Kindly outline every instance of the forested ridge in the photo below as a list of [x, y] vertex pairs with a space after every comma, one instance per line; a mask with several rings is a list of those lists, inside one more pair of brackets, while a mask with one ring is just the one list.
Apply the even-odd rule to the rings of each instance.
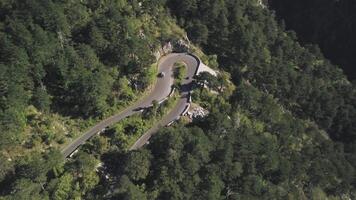
[[[161, 1], [144, 2], [119, 0], [120, 1], [99, 1], [23, 0], [5, 0], [0, 2], [0, 164], [1, 195], [14, 193], [10, 198], [19, 199], [39, 199], [45, 185], [57, 172], [47, 172], [64, 161], [59, 152], [59, 148], [95, 122], [125, 106], [147, 88], [155, 74], [153, 74], [155, 58], [153, 54], [165, 40], [180, 36], [169, 26], [172, 22], [167, 18]], [[95, 169], [88, 170], [88, 174], [96, 175]], [[78, 187], [84, 194], [86, 189]], [[64, 178], [71, 178], [61, 172]], [[52, 199], [57, 194], [50, 194]]]
[[[135, 11], [126, 11], [131, 13], [124, 14], [122, 10], [126, 8], [124, 3], [118, 3], [108, 7], [100, 8], [100, 3], [94, 1], [86, 4], [57, 1], [2, 1], [1, 6], [1, 97], [1, 119], [2, 125], [1, 144], [5, 145], [21, 141], [21, 135], [26, 124], [25, 108], [32, 104], [39, 110], [45, 112], [53, 111], [66, 115], [85, 118], [99, 116], [122, 100], [120, 92], [120, 82], [125, 75], [132, 76], [141, 76], [140, 81], [145, 86], [145, 70], [153, 61], [147, 41], [139, 38], [138, 31], [140, 21], [133, 16]], [[134, 54], [136, 59], [130, 59]], [[129, 21], [135, 21], [129, 25]], [[123, 26], [117, 26], [118, 22]]]
[[[315, 45], [299, 45], [295, 32], [285, 30], [283, 23], [277, 20], [273, 12], [260, 5], [258, 0], [196, 0], [138, 1], [134, 0], [102, 1], [88, 0], [79, 2], [65, 1], [9, 1], [0, 2], [0, 120], [1, 124], [0, 185], [0, 199], [233, 199], [356, 199], [356, 139], [356, 90], [339, 68], [329, 62]], [[191, 98], [210, 112], [207, 117], [194, 119], [190, 124], [183, 119], [172, 127], [161, 129], [143, 149], [128, 152], [124, 138], [141, 131], [143, 125], [159, 108], [152, 109], [142, 118], [135, 116], [109, 129], [99, 137], [95, 137], [81, 148], [75, 156], [64, 161], [58, 150], [49, 144], [60, 143], [48, 126], [52, 126], [52, 113], [86, 121], [103, 116], [111, 109], [135, 97], [137, 90], [143, 90], [149, 82], [149, 66], [154, 62], [153, 51], [164, 42], [183, 37], [175, 29], [174, 21], [187, 32], [188, 38], [210, 56], [200, 55], [204, 62], [227, 72], [215, 77], [204, 74], [196, 77], [196, 86]], [[11, 156], [12, 147], [21, 145], [33, 151], [24, 155]], [[37, 150], [39, 143], [48, 143], [49, 148]], [[34, 143], [23, 142], [33, 133]], [[45, 117], [42, 121], [37, 118]]]
[[356, 59], [354, 55], [356, 50], [356, 40], [353, 38], [356, 33], [356, 16], [354, 11], [356, 8], [356, 2], [351, 0], [329, 0], [325, 1], [319, 0], [286, 1], [282, 0], [269, 0], [270, 8], [275, 10], [278, 17], [284, 20], [287, 28], [297, 32], [299, 41], [305, 44], [310, 43], [318, 44], [327, 58], [344, 70], [350, 80], [356, 80]]
[[[209, 53], [217, 54], [221, 65], [233, 74], [233, 78], [236, 83], [244, 78], [263, 91], [271, 94], [290, 110], [301, 118], [308, 118], [316, 122], [322, 128], [328, 131], [332, 138], [346, 142], [355, 141], [355, 125], [354, 120], [356, 116], [355, 103], [355, 90], [338, 68], [325, 60], [316, 46], [303, 47], [298, 44], [294, 32], [284, 32], [278, 24], [270, 11], [266, 10], [254, 3], [241, 3], [244, 1], [213, 1], [215, 9], [209, 9], [209, 4], [197, 1], [172, 1], [172, 7], [177, 8], [172, 11], [183, 25], [187, 27], [188, 34]], [[189, 32], [190, 27], [199, 27], [203, 30], [208, 30], [205, 35], [194, 35], [196, 30]]]

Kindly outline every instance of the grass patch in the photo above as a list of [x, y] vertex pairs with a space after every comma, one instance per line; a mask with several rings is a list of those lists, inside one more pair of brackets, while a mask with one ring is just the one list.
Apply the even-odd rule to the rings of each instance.
[[174, 84], [176, 87], [177, 85], [178, 89], [181, 84], [187, 72], [187, 68], [185, 63], [181, 62], [178, 62], [174, 64], [173, 75], [175, 79]]

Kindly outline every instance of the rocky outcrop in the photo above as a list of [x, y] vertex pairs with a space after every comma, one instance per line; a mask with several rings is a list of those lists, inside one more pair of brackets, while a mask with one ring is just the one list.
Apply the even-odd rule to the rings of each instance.
[[192, 107], [191, 107], [187, 113], [188, 116], [191, 120], [199, 118], [202, 118], [209, 114], [209, 111], [197, 105], [196, 105]]
[[168, 42], [166, 43], [159, 48], [154, 54], [154, 56], [155, 56], [157, 60], [161, 57], [172, 52], [173, 52], [173, 46], [171, 42]]
[[154, 52], [154, 56], [155, 56], [157, 60], [161, 57], [170, 53], [175, 52], [181, 53], [184, 52], [189, 52], [190, 46], [190, 42], [188, 38], [186, 37], [183, 39], [181, 39], [170, 41], [162, 45], [161, 46], [158, 50]]

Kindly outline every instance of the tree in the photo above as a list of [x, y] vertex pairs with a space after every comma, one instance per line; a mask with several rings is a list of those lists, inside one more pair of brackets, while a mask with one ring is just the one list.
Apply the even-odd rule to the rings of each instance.
[[14, 193], [8, 196], [9, 199], [41, 199], [45, 197], [41, 195], [40, 196], [41, 187], [42, 186], [33, 182], [29, 179], [19, 179], [17, 180], [16, 180], [12, 187], [14, 192]]
[[145, 194], [141, 191], [139, 187], [132, 183], [128, 177], [124, 175], [124, 176], [121, 177], [119, 182], [118, 184], [118, 188], [114, 193], [114, 194], [111, 199], [115, 199], [132, 200], [143, 200], [147, 199]]
[[207, 43], [208, 41], [209, 31], [207, 26], [201, 23], [201, 21], [197, 20], [198, 21], [193, 21], [193, 22], [189, 27], [188, 25], [189, 37], [193, 39], [194, 42], [200, 45], [203, 45]]
[[157, 113], [159, 106], [159, 104], [157, 100], [153, 100], [152, 103], [152, 112], [154, 116], [155, 117]]
[[131, 87], [130, 86], [130, 81], [126, 78], [128, 77], [123, 77], [114, 82], [113, 88], [116, 93], [117, 93], [116, 100], [116, 101], [121, 102], [127, 102], [133, 100], [134, 96], [134, 93]]
[[83, 195], [95, 187], [99, 182], [99, 177], [96, 172], [97, 171], [85, 171], [85, 172], [81, 178], [81, 182], [82, 184], [81, 191]]
[[203, 194], [202, 194], [205, 198], [210, 200], [217, 199], [221, 199], [221, 192], [224, 187], [224, 184], [221, 179], [217, 175], [213, 174], [208, 176], [203, 190]]
[[151, 156], [149, 151], [145, 150], [141, 150], [139, 151], [134, 151], [129, 153], [125, 161], [124, 173], [132, 180], [135, 181], [139, 181], [146, 178], [149, 173], [150, 169], [150, 160]]
[[211, 87], [215, 86], [216, 80], [215, 82], [215, 77], [209, 73], [207, 72], [202, 72], [200, 73], [194, 77], [194, 78], [196, 82], [199, 85], [201, 93], [203, 89], [206, 86], [211, 86]]
[[48, 169], [51, 170], [51, 174], [48, 174], [48, 176], [53, 175], [53, 177], [57, 177], [61, 173], [64, 171], [64, 160], [63, 156], [59, 150], [55, 149], [51, 149], [44, 157], [46, 161], [46, 166], [48, 166]]
[[81, 193], [84, 194], [94, 188], [99, 182], [99, 178], [97, 173], [96, 172], [97, 167], [98, 169], [99, 163], [99, 162], [94, 156], [84, 152], [81, 152], [77, 154], [77, 155], [74, 162], [72, 163], [71, 167], [70, 167], [72, 171], [76, 172], [79, 181]]
[[49, 169], [44, 158], [38, 153], [28, 156], [22, 160], [20, 162], [16, 167], [16, 172], [19, 177], [26, 178], [38, 183], [44, 184], [46, 179], [46, 173], [47, 173]]
[[50, 110], [51, 100], [51, 99], [46, 90], [44, 87], [39, 87], [34, 91], [33, 98], [33, 103], [36, 108], [42, 111], [47, 112]]
[[63, 175], [59, 178], [59, 179], [55, 189], [53, 195], [52, 194], [53, 199], [57, 200], [61, 200], [68, 199], [70, 196], [70, 192], [72, 191], [73, 177], [71, 174], [67, 173]]
[[78, 171], [77, 172], [78, 174], [88, 172], [95, 170], [98, 165], [98, 161], [94, 156], [84, 152], [79, 152], [76, 157], [75, 161], [72, 164], [72, 170]]
[[0, 181], [1, 183], [10, 172], [13, 172], [13, 165], [15, 165], [4, 156], [1, 153], [0, 156]]

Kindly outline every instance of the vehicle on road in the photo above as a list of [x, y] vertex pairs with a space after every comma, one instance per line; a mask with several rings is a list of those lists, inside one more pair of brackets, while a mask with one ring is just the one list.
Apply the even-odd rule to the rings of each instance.
[[133, 111], [138, 112], [144, 112], [145, 108], [146, 107], [138, 107], [134, 109], [133, 110]]
[[165, 74], [164, 72], [160, 72], [158, 75], [158, 77], [162, 78], [163, 76], [164, 78]]
[[69, 155], [69, 158], [71, 158], [80, 150], [77, 149]]
[[[78, 138], [61, 150], [62, 154], [66, 157], [72, 156], [76, 153], [75, 151], [89, 139], [105, 128], [110, 126], [115, 123], [138, 112], [144, 112], [144, 110], [153, 106], [151, 102], [155, 100], [157, 101], [168, 98], [170, 90], [172, 90], [171, 83], [174, 82], [174, 78], [165, 73], [167, 73], [173, 69], [175, 63], [179, 60], [183, 60], [188, 68], [186, 76], [193, 78], [199, 66], [198, 60], [194, 57], [190, 55], [186, 54], [173, 53], [168, 55], [161, 59], [158, 65], [158, 72], [157, 77], [160, 77], [157, 82], [151, 93], [135, 104], [130, 107], [130, 109], [125, 110], [104, 120], [100, 122], [84, 133]], [[190, 83], [185, 83], [186, 87], [186, 91], [181, 91], [181, 97], [178, 102], [174, 108], [172, 108], [171, 113], [167, 114], [162, 120], [166, 124], [169, 126], [173, 124], [173, 122], [179, 120], [181, 116], [183, 110], [187, 109], [186, 106], [190, 101], [188, 96], [185, 95], [193, 89], [192, 80], [188, 79]], [[139, 138], [136, 142], [130, 149], [137, 149], [143, 146], [149, 139], [153, 133], [151, 132], [147, 132]]]

